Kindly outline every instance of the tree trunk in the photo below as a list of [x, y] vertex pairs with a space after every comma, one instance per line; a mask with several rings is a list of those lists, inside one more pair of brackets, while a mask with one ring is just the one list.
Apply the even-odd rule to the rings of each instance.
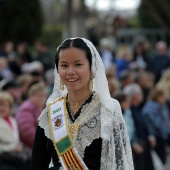
[[67, 29], [68, 27], [68, 37], [87, 37], [87, 35], [85, 25], [85, 7], [84, 0], [67, 0], [68, 11], [68, 15], [67, 19], [68, 18], [67, 22], [68, 26]]

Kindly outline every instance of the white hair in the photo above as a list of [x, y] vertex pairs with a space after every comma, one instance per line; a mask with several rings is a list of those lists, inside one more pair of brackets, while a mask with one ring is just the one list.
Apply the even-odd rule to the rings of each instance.
[[137, 84], [133, 83], [135, 84], [130, 84], [124, 87], [123, 92], [124, 90], [124, 93], [130, 97], [132, 97], [137, 93], [141, 93], [142, 91], [141, 87]]

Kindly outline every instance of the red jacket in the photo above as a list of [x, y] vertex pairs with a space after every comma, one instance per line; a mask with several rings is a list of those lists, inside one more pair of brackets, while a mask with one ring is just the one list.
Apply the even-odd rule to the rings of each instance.
[[19, 108], [16, 117], [18, 125], [21, 141], [22, 142], [26, 145], [30, 147], [32, 150], [32, 145], [33, 147], [35, 133], [38, 121], [38, 118], [41, 112], [32, 101], [28, 100], [27, 99]]

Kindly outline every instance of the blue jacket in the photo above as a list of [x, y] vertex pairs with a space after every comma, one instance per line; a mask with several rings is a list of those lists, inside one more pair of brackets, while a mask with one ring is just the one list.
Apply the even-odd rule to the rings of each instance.
[[150, 132], [154, 135], [158, 137], [162, 137], [162, 138], [166, 139], [167, 137], [170, 133], [170, 127], [169, 112], [167, 107], [165, 106], [167, 105], [162, 105], [157, 102], [153, 101], [147, 101], [147, 103], [145, 104], [142, 112], [144, 116], [144, 119], [147, 125]]

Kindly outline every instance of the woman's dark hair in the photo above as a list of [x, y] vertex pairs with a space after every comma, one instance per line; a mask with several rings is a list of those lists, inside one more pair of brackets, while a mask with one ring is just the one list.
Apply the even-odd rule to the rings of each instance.
[[91, 70], [92, 58], [91, 52], [89, 48], [83, 40], [79, 38], [75, 38], [77, 39], [68, 39], [65, 41], [60, 45], [58, 50], [55, 56], [55, 62], [57, 70], [58, 70], [59, 56], [60, 51], [66, 49], [73, 47], [81, 49], [85, 51], [86, 52], [86, 56], [88, 60], [90, 65], [90, 68]]

